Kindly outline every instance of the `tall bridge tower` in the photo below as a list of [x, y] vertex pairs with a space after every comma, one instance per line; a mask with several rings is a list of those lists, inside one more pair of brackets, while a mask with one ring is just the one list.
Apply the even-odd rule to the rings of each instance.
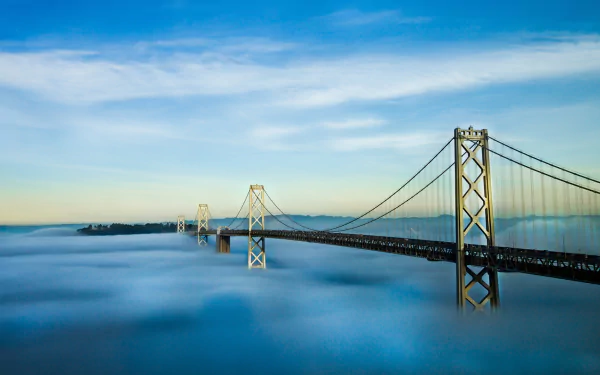
[[185, 216], [181, 215], [177, 217], [177, 233], [181, 233], [179, 234], [185, 233]]
[[248, 255], [248, 268], [266, 268], [265, 238], [261, 236], [254, 236], [252, 230], [265, 230], [264, 211], [264, 201], [265, 195], [263, 185], [250, 185], [249, 196], [249, 217]]
[[208, 206], [207, 204], [199, 204], [197, 214], [198, 225], [197, 230], [197, 235], [198, 245], [202, 246], [206, 246], [208, 243], [208, 234], [201, 234], [201, 231], [207, 231], [209, 228], [209, 215], [210, 217]]
[[[464, 308], [467, 301], [478, 310], [482, 310], [489, 302], [493, 310], [499, 306], [499, 291], [497, 270], [486, 266], [477, 272], [472, 269], [466, 264], [465, 253], [465, 239], [472, 229], [478, 229], [473, 234], [483, 235], [487, 246], [495, 246], [495, 236], [491, 184], [491, 174], [487, 130], [474, 130], [471, 126], [468, 130], [455, 128], [455, 189], [456, 247], [457, 301], [459, 308]], [[486, 293], [483, 298], [476, 300], [469, 295], [469, 291], [476, 285], [483, 287]], [[467, 274], [472, 278], [465, 286], [465, 279]], [[483, 280], [487, 274], [488, 281]]]

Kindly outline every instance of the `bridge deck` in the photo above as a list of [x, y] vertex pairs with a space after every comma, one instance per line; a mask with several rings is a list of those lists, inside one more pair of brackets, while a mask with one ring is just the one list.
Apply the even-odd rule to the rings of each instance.
[[[503, 247], [491, 247], [465, 244], [466, 260], [469, 265], [493, 267], [502, 272], [515, 272], [577, 281], [595, 284], [600, 284], [600, 256]], [[257, 237], [273, 238], [305, 242], [325, 244], [363, 249], [423, 258], [433, 261], [456, 262], [455, 250], [456, 244], [451, 242], [445, 242], [380, 236], [340, 233], [318, 232], [281, 230], [253, 230], [253, 235]], [[249, 236], [248, 230], [221, 230], [220, 234], [224, 236]], [[217, 234], [216, 230], [201, 231], [200, 234], [213, 235]]]

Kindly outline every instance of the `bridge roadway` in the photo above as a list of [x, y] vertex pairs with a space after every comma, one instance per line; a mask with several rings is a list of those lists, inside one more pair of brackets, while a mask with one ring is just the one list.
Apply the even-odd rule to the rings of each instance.
[[[479, 245], [465, 244], [466, 260], [469, 265], [496, 268], [501, 272], [515, 272], [583, 282], [595, 284], [600, 284], [600, 256], [571, 253], [563, 253], [548, 251], [512, 248], [508, 247], [491, 247]], [[456, 244], [451, 242], [434, 241], [358, 234], [282, 230], [252, 230], [253, 237], [262, 237], [341, 246], [423, 258], [432, 261], [456, 262]], [[219, 234], [224, 237], [239, 236], [249, 236], [249, 230], [225, 230], [221, 229]], [[198, 232], [202, 235], [217, 235], [216, 229]], [[190, 234], [195, 235], [199, 233], [194, 231]]]

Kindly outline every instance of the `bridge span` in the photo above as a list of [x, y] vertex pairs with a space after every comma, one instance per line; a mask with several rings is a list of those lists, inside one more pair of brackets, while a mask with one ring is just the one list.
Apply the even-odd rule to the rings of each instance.
[[[491, 267], [496, 269], [500, 272], [516, 272], [595, 284], [600, 284], [600, 256], [572, 253], [566, 253], [505, 247], [491, 247], [479, 245], [465, 244], [465, 258], [468, 265], [482, 267]], [[282, 230], [254, 230], [251, 235], [269, 238], [323, 244], [354, 248], [422, 258], [432, 261], [442, 261], [456, 263], [456, 243], [405, 238], [357, 234]], [[230, 249], [229, 242], [231, 236], [246, 237], [250, 235], [248, 230], [221, 230], [194, 231], [189, 233], [195, 236], [216, 235], [216, 246], [218, 252], [228, 253]]]
[[[498, 272], [515, 272], [595, 284], [600, 284], [600, 180], [559, 166], [520, 150], [488, 135], [487, 130], [455, 129], [453, 137], [420, 169], [392, 194], [364, 213], [341, 223], [320, 223], [314, 227], [285, 213], [268, 194], [263, 185], [251, 185], [238, 213], [225, 225], [216, 225], [206, 204], [200, 204], [193, 225], [197, 226], [191, 233], [183, 215], [178, 217], [177, 230], [181, 233], [187, 232], [197, 236], [199, 246], [206, 246], [209, 235], [215, 235], [218, 252], [229, 253], [231, 236], [248, 237], [248, 268], [266, 268], [265, 239], [270, 238], [341, 246], [455, 263], [457, 304], [461, 309], [471, 304], [477, 311], [487, 306], [494, 310], [500, 304]], [[474, 287], [485, 289], [485, 296], [476, 299], [470, 294]], [[495, 176], [492, 180], [492, 164]]]

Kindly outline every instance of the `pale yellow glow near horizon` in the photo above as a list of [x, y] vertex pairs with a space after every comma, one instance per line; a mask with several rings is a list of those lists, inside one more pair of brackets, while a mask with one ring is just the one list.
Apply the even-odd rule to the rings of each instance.
[[[185, 215], [188, 220], [194, 220], [198, 203], [207, 203], [214, 218], [233, 217], [239, 209], [246, 192], [242, 186], [235, 191], [196, 189], [175, 186], [168, 188], [141, 184], [122, 187], [47, 189], [43, 194], [27, 190], [6, 192], [0, 198], [0, 224], [9, 225], [133, 222], [157, 222], [174, 221], [178, 215]], [[356, 216], [371, 208], [386, 196], [382, 189], [375, 194], [368, 194], [361, 188], [336, 192], [332, 189], [324, 189], [324, 194], [301, 194], [301, 188], [280, 186], [276, 193], [270, 190], [272, 196], [286, 213], [306, 215]], [[545, 212], [542, 212], [542, 195], [534, 193], [533, 198], [529, 195], [523, 198], [518, 195], [496, 193], [495, 203], [495, 217], [520, 217], [529, 215], [546, 216], [572, 214], [599, 215], [600, 203], [597, 197], [593, 201], [590, 194], [572, 195], [570, 199], [565, 198], [557, 191], [558, 200], [546, 204]], [[425, 195], [400, 209], [397, 215], [391, 213], [388, 218], [407, 216], [426, 216], [427, 211], [432, 214], [454, 214], [454, 200], [425, 204]], [[404, 194], [400, 194], [368, 216], [378, 215], [392, 208], [408, 197]], [[436, 197], [438, 186], [431, 190], [431, 197]], [[546, 199], [552, 196], [551, 190], [546, 192]], [[243, 207], [241, 215], [247, 213], [248, 207]], [[441, 194], [444, 199], [449, 194]]]
[[[29, 188], [6, 190], [0, 195], [0, 224], [11, 225], [123, 222], [154, 222], [175, 221], [178, 215], [185, 215], [187, 219], [194, 220], [198, 203], [208, 203], [213, 217], [233, 217], [238, 211], [248, 189], [246, 185], [231, 187], [224, 182], [211, 181], [196, 186], [140, 183], [136, 184], [97, 186], [71, 186], [67, 184], [58, 184], [43, 190]], [[336, 190], [339, 186], [330, 187], [325, 180], [322, 187], [315, 183], [316, 189], [309, 195], [299, 186], [278, 184], [269, 192], [281, 208], [292, 214], [351, 216], [359, 214], [374, 204], [388, 193], [383, 187], [376, 194], [368, 195], [369, 189], [356, 185], [354, 189]], [[242, 216], [249, 210], [244, 207]], [[357, 201], [358, 196], [365, 198]], [[317, 189], [323, 193], [316, 193]]]
[[[46, 182], [42, 185], [36, 181], [7, 184], [0, 189], [0, 224], [15, 225], [74, 223], [151, 222], [175, 221], [178, 215], [185, 215], [188, 220], [194, 220], [198, 203], [207, 203], [214, 218], [232, 217], [237, 213], [250, 185], [227, 179], [192, 175], [187, 179], [159, 181], [120, 181], [103, 177], [96, 180], [83, 180], [73, 184], [62, 181]], [[333, 175], [310, 183], [304, 183], [282, 179], [276, 176], [260, 178], [250, 182], [263, 184], [271, 196], [286, 213], [306, 215], [357, 216], [372, 208], [395, 190], [401, 177], [393, 174], [376, 181], [367, 179], [347, 183]], [[563, 185], [545, 184], [545, 195], [541, 195], [540, 180], [535, 180], [533, 195], [529, 186], [525, 187], [525, 196], [521, 195], [518, 181], [511, 181], [507, 173], [511, 171], [498, 168], [493, 172], [495, 217], [519, 217], [531, 215], [546, 216], [571, 214], [600, 215], [600, 201], [591, 193], [581, 193], [575, 188], [565, 189]], [[422, 216], [444, 214], [454, 214], [454, 202], [452, 198], [452, 175], [448, 174], [444, 183], [439, 182], [428, 188], [429, 196], [423, 196], [403, 207], [402, 211], [387, 217]], [[368, 217], [376, 216], [395, 206], [411, 195], [410, 191], [399, 194]], [[245, 215], [248, 209], [244, 206], [241, 215]], [[515, 190], [515, 194], [507, 192], [511, 188]], [[570, 198], [565, 197], [565, 192], [570, 192]], [[433, 201], [426, 205], [427, 197]]]

